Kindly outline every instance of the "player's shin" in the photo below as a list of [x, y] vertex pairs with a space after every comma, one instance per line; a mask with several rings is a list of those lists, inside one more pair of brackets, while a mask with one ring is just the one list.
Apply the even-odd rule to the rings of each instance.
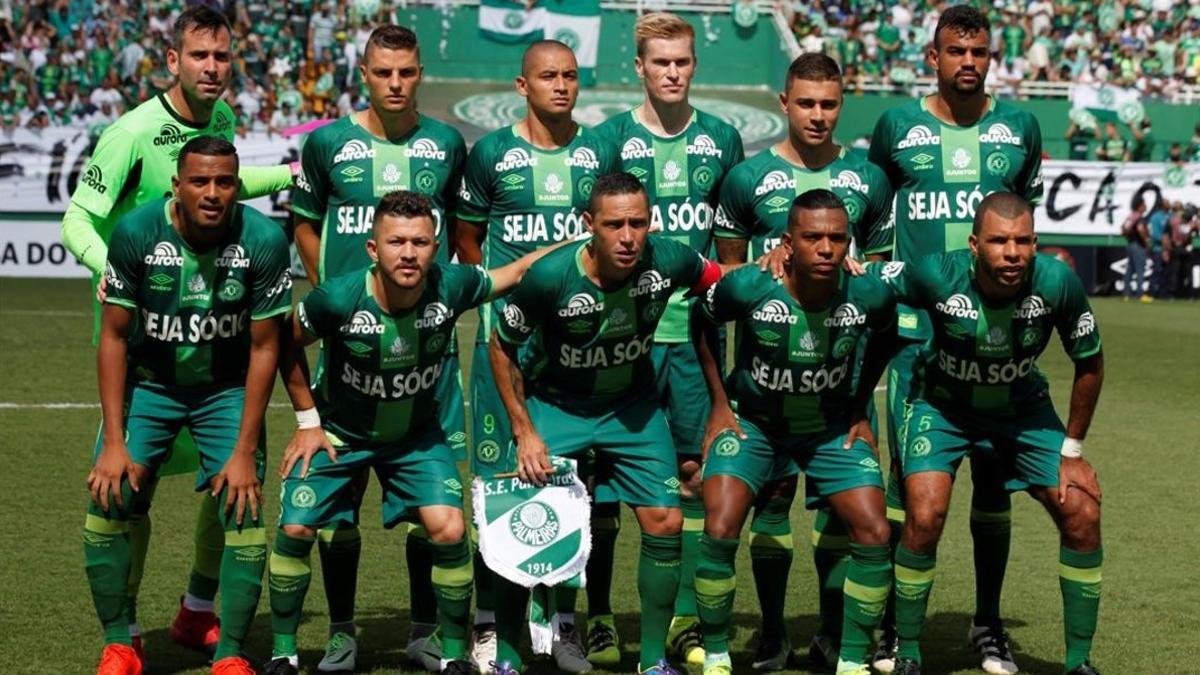
[[407, 567], [410, 596], [411, 620], [413, 625], [431, 629], [437, 622], [438, 599], [434, 590], [425, 580], [430, 579], [434, 569], [435, 550], [426, 530], [418, 525], [411, 525], [405, 540], [405, 555]]
[[1066, 645], [1065, 671], [1069, 672], [1088, 660], [1097, 625], [1102, 583], [1101, 569], [1103, 558], [1103, 548], [1088, 552], [1075, 551], [1064, 546], [1060, 548], [1060, 586], [1063, 598], [1064, 616], [1064, 629]]
[[315, 539], [310, 537], [292, 537], [282, 530], [277, 531], [269, 561], [270, 605], [272, 617], [272, 629], [274, 637], [272, 659], [297, 655], [296, 636], [301, 620], [303, 605], [311, 580], [311, 552]]
[[1001, 622], [1000, 606], [1002, 589], [1005, 576], [1011, 541], [1011, 498], [1002, 483], [995, 479], [1001, 472], [988, 467], [973, 454], [971, 459], [973, 488], [970, 527], [973, 545], [976, 593], [976, 608], [973, 622], [974, 626], [999, 626]]
[[589, 618], [612, 615], [611, 598], [610, 599], [616, 542], [620, 526], [620, 503], [595, 504], [592, 510], [592, 549], [586, 566], [588, 610]]
[[864, 545], [850, 542], [850, 560], [844, 583], [844, 615], [839, 660], [845, 663], [866, 664], [875, 629], [879, 624], [893, 582], [893, 572], [890, 551], [886, 545]]
[[330, 633], [343, 632], [353, 635], [358, 569], [362, 546], [361, 536], [357, 524], [341, 523], [332, 527], [320, 529], [318, 533], [318, 549], [330, 621]]
[[729, 653], [728, 640], [736, 585], [735, 562], [739, 538], [714, 538], [705, 533], [701, 537], [701, 550], [696, 572], [695, 582], [698, 611], [705, 643], [706, 654], [710, 656]]
[[441, 631], [442, 653], [443, 663], [466, 658], [466, 643], [469, 632], [470, 610], [473, 585], [473, 572], [472, 553], [466, 537], [456, 543], [444, 544], [428, 541], [433, 558], [430, 580], [436, 600], [436, 617]]
[[[220, 615], [221, 633], [213, 661], [240, 655], [255, 615], [261, 591], [263, 575], [266, 567], [267, 551], [265, 532], [260, 519], [252, 519], [248, 512], [244, 516], [242, 525], [238, 527], [233, 510], [222, 516], [225, 529], [225, 545], [220, 567], [219, 582], [223, 592]], [[225, 490], [218, 497], [219, 502], [224, 504]]]
[[851, 549], [849, 535], [843, 522], [834, 515], [828, 507], [816, 511], [812, 534], [812, 552], [819, 588], [819, 633], [837, 643], [842, 633], [844, 588], [850, 563]]
[[216, 499], [205, 493], [198, 512], [194, 540], [194, 555], [192, 568], [184, 602], [188, 609], [199, 611], [213, 611], [213, 605], [219, 585], [218, 580], [222, 555], [224, 548], [224, 529], [221, 524]]
[[646, 670], [665, 658], [666, 638], [673, 613], [680, 575], [681, 538], [680, 534], [668, 535], [655, 535], [642, 532], [638, 569], [638, 586], [641, 610], [641, 641], [640, 670]]
[[794, 493], [786, 497], [770, 499], [761, 509], [756, 512], [751, 524], [750, 555], [754, 579], [762, 614], [762, 639], [767, 642], [782, 640], [785, 636], [784, 609], [788, 578], [793, 558], [793, 541], [789, 515]]
[[[128, 512], [114, 506], [107, 514], [94, 504], [90, 504], [86, 518], [83, 539], [86, 572], [98, 618], [103, 626], [106, 644], [131, 644], [127, 591], [131, 560]], [[122, 485], [123, 504], [129, 505], [133, 497], [132, 490], [125, 481]]]
[[896, 628], [900, 642], [899, 657], [913, 659], [920, 662], [920, 653], [919, 642], [926, 614], [929, 595], [932, 587], [936, 564], [936, 553], [923, 554], [911, 551], [901, 543], [895, 554]]

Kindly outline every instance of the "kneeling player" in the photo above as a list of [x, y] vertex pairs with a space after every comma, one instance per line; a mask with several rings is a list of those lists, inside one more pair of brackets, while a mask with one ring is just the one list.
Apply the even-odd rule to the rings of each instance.
[[[874, 267], [863, 277], [849, 277], [841, 268], [851, 242], [844, 202], [827, 189], [815, 189], [794, 199], [781, 245], [792, 250], [791, 268], [781, 282], [756, 267], [741, 268], [718, 283], [699, 307], [698, 350], [714, 404], [705, 438], [704, 493], [706, 519], [695, 583], [706, 652], [705, 675], [732, 674], [728, 642], [736, 579], [734, 565], [741, 529], [758, 493], [780, 469], [793, 461], [805, 472], [810, 509], [828, 504], [849, 529], [851, 560], [846, 580], [839, 673], [868, 673], [864, 663], [892, 581], [882, 478], [865, 407], [887, 357], [871, 346], [859, 385], [859, 395], [851, 406], [857, 344], [869, 327], [876, 332], [889, 328], [894, 320], [894, 296]], [[715, 324], [735, 320], [738, 338], [734, 369], [726, 383], [722, 383], [715, 357]]]
[[[365, 246], [374, 265], [330, 279], [309, 293], [298, 305], [289, 331], [291, 339], [282, 356], [281, 370], [297, 414], [298, 427], [280, 470], [284, 479], [280, 525], [269, 562], [274, 640], [273, 657], [265, 669], [269, 675], [298, 673], [296, 638], [305, 594], [311, 579], [310, 556], [317, 530], [354, 518], [354, 479], [364, 470], [373, 467], [383, 488], [385, 528], [415, 517], [428, 532], [434, 553], [431, 581], [436, 594], [443, 650], [441, 673], [475, 673], [464, 656], [472, 589], [472, 560], [462, 512], [462, 487], [452, 451], [439, 423], [437, 387], [457, 317], [514, 287], [531, 263], [547, 251], [535, 252], [490, 273], [476, 266], [434, 264], [438, 246], [429, 199], [403, 190], [386, 195], [375, 210], [372, 235]], [[328, 373], [314, 404], [304, 347], [323, 339]]]
[[239, 653], [256, 611], [265, 561], [265, 535], [259, 513], [264, 455], [261, 424], [275, 376], [281, 318], [289, 309], [291, 284], [287, 240], [275, 222], [238, 202], [238, 161], [234, 146], [222, 139], [202, 135], [182, 146], [172, 184], [175, 199], [157, 199], [129, 213], [119, 222], [111, 238], [106, 272], [107, 288], [98, 358], [103, 427], [89, 481], [93, 503], [85, 520], [84, 547], [89, 583], [107, 643], [98, 672], [102, 675], [141, 674], [143, 666], [131, 647], [126, 597], [131, 557], [129, 514], [148, 510], [153, 480], [181, 430], [189, 430], [202, 456], [196, 490], [210, 490], [223, 505], [224, 542], [219, 580], [223, 593], [220, 636], [211, 672], [234, 675], [254, 673]]
[[[978, 205], [968, 249], [928, 256], [893, 278], [898, 300], [929, 312], [934, 334], [918, 365], [923, 386], [909, 398], [901, 437], [907, 506], [903, 535], [895, 557], [897, 631], [900, 641], [895, 674], [920, 674], [919, 642], [935, 568], [937, 546], [947, 514], [955, 471], [973, 443], [991, 441], [1001, 461], [1009, 490], [1026, 490], [1043, 504], [1061, 531], [1060, 582], [1063, 599], [1066, 642], [1065, 670], [1070, 675], [1095, 675], [1098, 671], [1087, 662], [1098, 616], [1101, 581], [1100, 492], [1095, 472], [1080, 453], [1100, 393], [1103, 369], [1100, 339], [1084, 289], [1074, 272], [1055, 258], [1037, 255], [1032, 208], [1014, 193], [992, 193]], [[1065, 429], [1050, 400], [1047, 382], [1034, 363], [1048, 343], [1054, 329], [1075, 366], [1069, 419]]]

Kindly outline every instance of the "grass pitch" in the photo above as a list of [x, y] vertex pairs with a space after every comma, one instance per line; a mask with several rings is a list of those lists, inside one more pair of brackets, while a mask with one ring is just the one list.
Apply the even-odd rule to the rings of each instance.
[[[1112, 298], [1094, 300], [1107, 356], [1107, 385], [1086, 447], [1104, 486], [1105, 586], [1094, 662], [1107, 673], [1191, 673], [1200, 624], [1194, 508], [1198, 491], [1197, 365], [1200, 361], [1200, 307], [1189, 303], [1125, 304]], [[0, 484], [6, 529], [0, 571], [0, 646], [6, 673], [93, 673], [102, 644], [84, 574], [80, 535], [87, 497], [84, 485], [99, 416], [86, 281], [4, 279], [0, 281], [0, 444], [10, 463]], [[1023, 673], [1061, 673], [1062, 635], [1055, 532], [1049, 520], [1031, 499], [1014, 495], [1014, 539], [1003, 606]], [[166, 636], [190, 567], [192, 533], [198, 501], [187, 478], [164, 479], [153, 508], [154, 533], [142, 591], [140, 617], [152, 673], [207, 673], [204, 657], [176, 648]], [[378, 488], [373, 482], [363, 512], [364, 547], [358, 597], [360, 672], [414, 672], [402, 655], [409, 617], [402, 535], [379, 528]], [[965, 639], [973, 604], [971, 550], [967, 522], [969, 481], [962, 477], [943, 542], [924, 647], [928, 673], [978, 673]], [[788, 630], [794, 646], [805, 646], [816, 625], [816, 592], [807, 543], [811, 517], [797, 505], [792, 514], [797, 551], [788, 591]], [[628, 673], [636, 668], [638, 606], [633, 581], [637, 547], [636, 524], [627, 511], [618, 550], [618, 574], [614, 600]], [[742, 547], [733, 644], [738, 672], [748, 671], [752, 636], [758, 620], [746, 549]], [[314, 671], [326, 638], [327, 615], [320, 579], [314, 579], [300, 636], [302, 664]], [[268, 413], [270, 468], [266, 495], [278, 495], [277, 463], [294, 423], [281, 386]], [[1054, 344], [1040, 366], [1050, 377], [1058, 409], [1065, 412], [1072, 369]], [[257, 660], [269, 656], [270, 634], [266, 589], [248, 649]], [[473, 316], [463, 320], [461, 340], [468, 345], [474, 331]], [[267, 523], [274, 524], [279, 504], [269, 497]], [[530, 672], [554, 672], [550, 667], [533, 667]]]

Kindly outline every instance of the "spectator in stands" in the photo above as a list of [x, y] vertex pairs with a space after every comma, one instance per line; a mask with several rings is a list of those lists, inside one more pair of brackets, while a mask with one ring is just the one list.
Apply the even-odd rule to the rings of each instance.
[[1128, 124], [1131, 135], [1134, 139], [1130, 151], [1130, 160], [1137, 162], [1151, 162], [1155, 143], [1151, 126], [1151, 121], [1147, 116], [1139, 121]]
[[1166, 282], [1166, 265], [1169, 259], [1169, 237], [1168, 226], [1170, 219], [1172, 204], [1165, 200], [1160, 200], [1147, 218], [1148, 252], [1152, 265], [1149, 286], [1151, 296], [1157, 298], [1164, 297]]
[[1172, 211], [1164, 243], [1165, 257], [1167, 264], [1168, 289], [1170, 297], [1178, 299], [1194, 298], [1194, 289], [1191, 282], [1192, 255], [1192, 241], [1200, 232], [1200, 220], [1197, 216], [1195, 206], [1190, 211], [1180, 202], [1176, 202]]
[[1122, 225], [1122, 233], [1126, 240], [1126, 266], [1123, 278], [1123, 292], [1125, 301], [1129, 301], [1136, 293], [1140, 293], [1142, 302], [1153, 302], [1145, 285], [1145, 269], [1149, 240], [1149, 236], [1145, 219], [1145, 204], [1141, 200], [1133, 204], [1133, 209]]
[[1100, 130], [1094, 122], [1089, 126], [1085, 126], [1072, 119], [1065, 135], [1069, 145], [1069, 160], [1089, 160], [1090, 148], [1093, 140], [1099, 142], [1101, 138]]
[[1105, 140], [1099, 147], [1097, 153], [1097, 159], [1117, 162], [1130, 161], [1131, 154], [1129, 144], [1121, 135], [1115, 122], [1109, 121], [1105, 125]]

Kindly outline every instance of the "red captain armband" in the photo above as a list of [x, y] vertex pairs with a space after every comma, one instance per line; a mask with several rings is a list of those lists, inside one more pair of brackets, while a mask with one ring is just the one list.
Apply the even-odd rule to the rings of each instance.
[[720, 265], [710, 260], [706, 259], [700, 277], [687, 293], [685, 297], [695, 297], [701, 295], [720, 280], [722, 276], [722, 271]]

